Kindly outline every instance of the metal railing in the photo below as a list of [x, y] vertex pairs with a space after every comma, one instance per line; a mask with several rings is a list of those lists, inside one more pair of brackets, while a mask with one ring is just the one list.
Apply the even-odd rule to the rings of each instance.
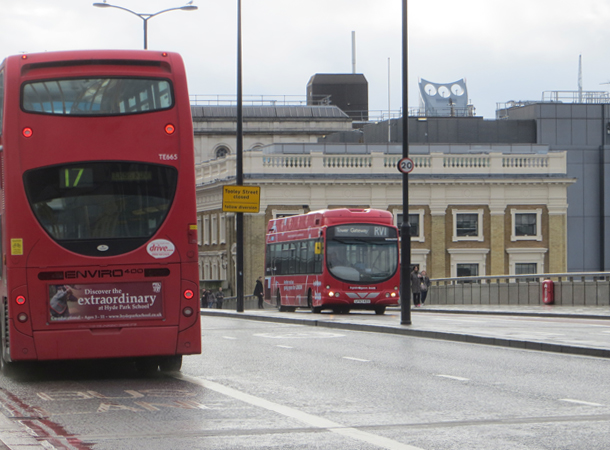
[[488, 305], [539, 305], [544, 304], [542, 293], [542, 281], [547, 280], [553, 281], [553, 290], [554, 304], [566, 306], [610, 306], [610, 272], [583, 272], [581, 273], [539, 274], [517, 275], [444, 278], [432, 279], [426, 303], [434, 305], [458, 305], [465, 304]]
[[[244, 309], [248, 310], [251, 309], [258, 309], [258, 300], [256, 296], [252, 295], [244, 295]], [[221, 309], [230, 310], [235, 310], [237, 303], [237, 297], [225, 297], [223, 300]], [[218, 309], [217, 305], [215, 304], [212, 309]], [[268, 307], [270, 305], [265, 305]]]

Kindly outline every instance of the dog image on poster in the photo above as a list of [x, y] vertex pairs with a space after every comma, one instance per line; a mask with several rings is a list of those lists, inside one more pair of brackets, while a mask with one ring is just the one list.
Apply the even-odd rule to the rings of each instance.
[[51, 316], [56, 318], [63, 317], [68, 317], [70, 314], [68, 302], [74, 303], [77, 302], [77, 298], [73, 294], [72, 286], [67, 285], [50, 286], [50, 312]]

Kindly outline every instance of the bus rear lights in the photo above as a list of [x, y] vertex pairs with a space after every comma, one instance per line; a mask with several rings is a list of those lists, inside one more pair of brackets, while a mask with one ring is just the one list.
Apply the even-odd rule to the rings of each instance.
[[175, 130], [176, 130], [174, 125], [172, 124], [167, 124], [165, 127], [165, 132], [169, 135], [170, 135], [174, 134]]
[[33, 134], [33, 130], [31, 128], [27, 127], [23, 129], [22, 133], [24, 137], [28, 138], [32, 136]]
[[182, 312], [185, 317], [190, 317], [193, 315], [194, 311], [191, 307], [185, 307]]
[[17, 320], [22, 323], [26, 322], [28, 319], [28, 317], [26, 313], [21, 313], [17, 315]]
[[186, 299], [192, 299], [194, 296], [194, 292], [192, 290], [188, 289], [184, 291], [184, 294], [183, 294]]
[[16, 302], [18, 305], [22, 305], [25, 304], [26, 300], [26, 298], [22, 295], [20, 295], [16, 297]]

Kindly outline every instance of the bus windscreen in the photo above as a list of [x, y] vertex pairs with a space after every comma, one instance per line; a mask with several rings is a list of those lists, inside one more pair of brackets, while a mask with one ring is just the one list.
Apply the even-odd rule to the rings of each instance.
[[374, 225], [351, 224], [332, 227], [329, 227], [327, 234], [327, 267], [331, 274], [342, 281], [368, 283], [378, 283], [388, 280], [394, 276], [398, 267], [397, 246], [397, 235], [395, 229], [389, 227]]
[[174, 103], [171, 82], [163, 79], [121, 78], [77, 78], [75, 79], [61, 79], [27, 82], [22, 87], [21, 105], [23, 110], [27, 112], [56, 115], [73, 115], [102, 116], [123, 115], [163, 110], [171, 108]]

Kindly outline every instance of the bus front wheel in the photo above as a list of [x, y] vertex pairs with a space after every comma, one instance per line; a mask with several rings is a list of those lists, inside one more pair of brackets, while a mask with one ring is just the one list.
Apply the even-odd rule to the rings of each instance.
[[320, 307], [314, 307], [313, 304], [312, 291], [310, 290], [308, 291], [307, 302], [308, 308], [311, 309], [312, 313], [321, 313], [322, 308]]
[[375, 310], [375, 314], [378, 315], [383, 315], [385, 313], [386, 307], [384, 306], [380, 307], [376, 307]]

